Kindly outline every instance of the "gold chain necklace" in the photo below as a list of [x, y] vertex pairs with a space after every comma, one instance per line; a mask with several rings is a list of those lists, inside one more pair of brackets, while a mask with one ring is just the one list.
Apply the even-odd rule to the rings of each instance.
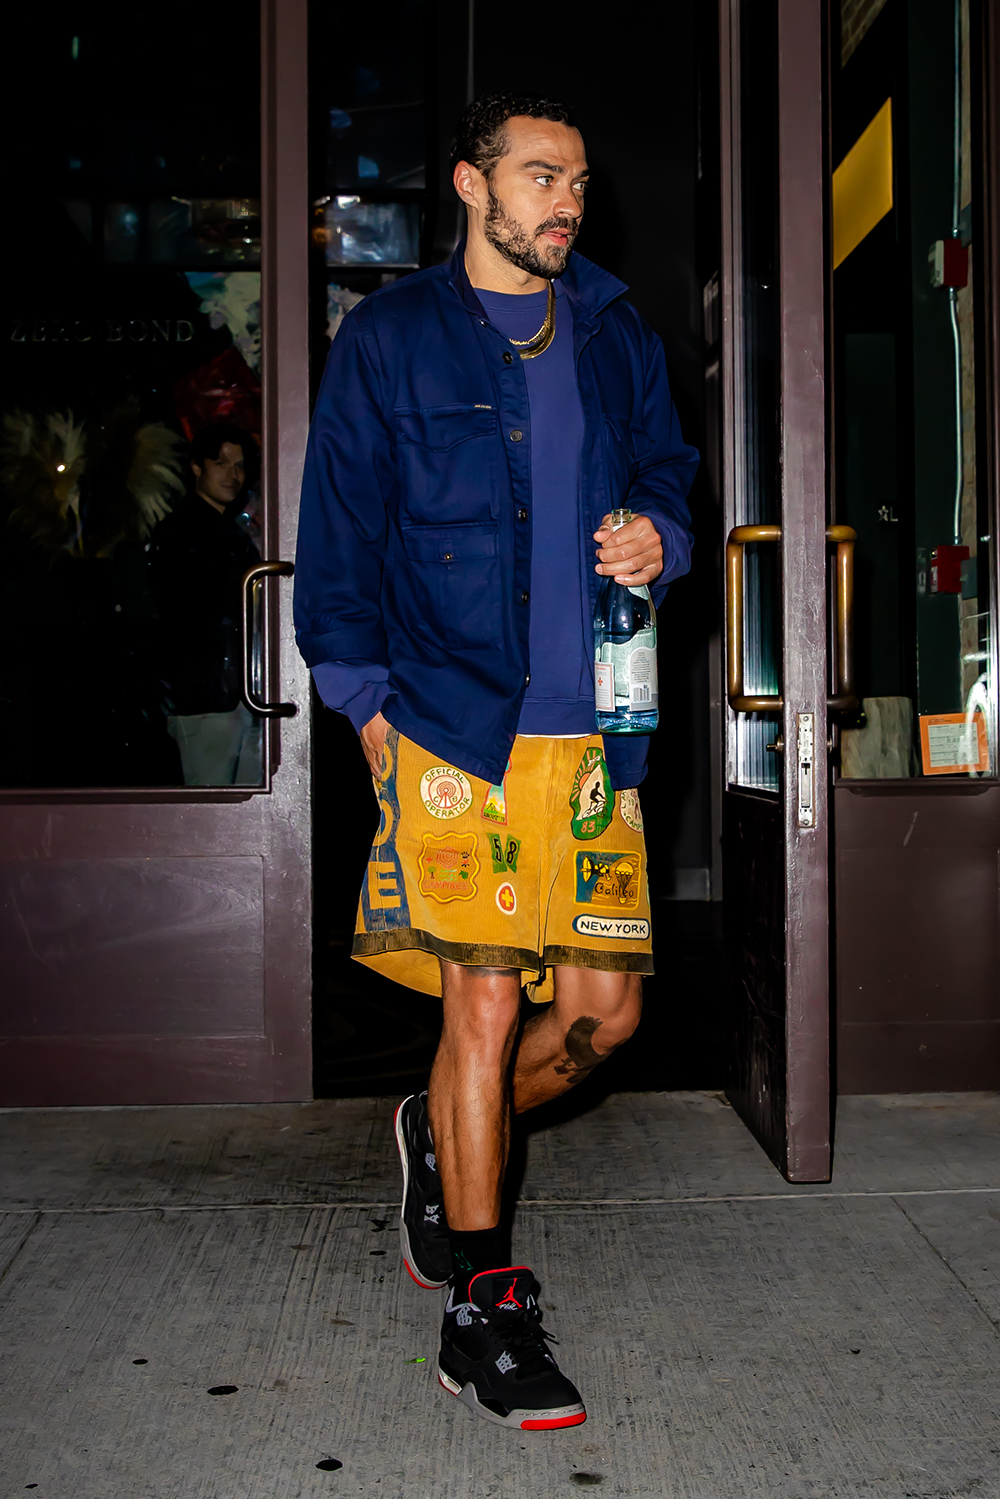
[[555, 296], [553, 283], [549, 280], [546, 317], [541, 328], [530, 340], [507, 340], [521, 351], [520, 356], [522, 360], [533, 358], [545, 352], [551, 344], [555, 333]]

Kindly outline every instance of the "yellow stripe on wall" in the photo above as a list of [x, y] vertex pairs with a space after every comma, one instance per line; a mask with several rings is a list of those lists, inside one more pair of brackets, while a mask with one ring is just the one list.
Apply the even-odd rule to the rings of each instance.
[[890, 97], [885, 103], [833, 173], [832, 192], [833, 226], [833, 267], [838, 267], [893, 207], [892, 125]]

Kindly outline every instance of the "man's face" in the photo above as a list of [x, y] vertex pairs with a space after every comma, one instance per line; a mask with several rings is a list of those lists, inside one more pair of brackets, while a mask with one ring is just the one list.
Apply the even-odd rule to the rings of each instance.
[[584, 212], [583, 199], [588, 173], [582, 138], [577, 130], [561, 123], [515, 116], [504, 126], [509, 148], [487, 180], [488, 204], [483, 226], [486, 238], [507, 260], [530, 274], [552, 280], [565, 270]]
[[217, 458], [206, 458], [203, 466], [192, 463], [197, 493], [219, 508], [223, 508], [237, 498], [243, 488], [245, 477], [244, 458], [242, 446], [225, 441], [221, 446]]

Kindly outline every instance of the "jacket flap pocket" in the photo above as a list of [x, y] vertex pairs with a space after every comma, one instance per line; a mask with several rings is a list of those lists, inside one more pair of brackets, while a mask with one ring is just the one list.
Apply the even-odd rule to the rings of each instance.
[[492, 558], [498, 555], [498, 534], [496, 526], [468, 526], [407, 528], [401, 532], [406, 555], [414, 561], [451, 563]]
[[472, 439], [492, 436], [496, 429], [496, 412], [489, 407], [451, 406], [396, 412], [395, 417], [397, 432], [400, 439], [434, 451], [446, 451]]
[[605, 415], [606, 424], [613, 438], [621, 448], [630, 462], [637, 462], [647, 455], [654, 444], [645, 429], [640, 425], [623, 418]]

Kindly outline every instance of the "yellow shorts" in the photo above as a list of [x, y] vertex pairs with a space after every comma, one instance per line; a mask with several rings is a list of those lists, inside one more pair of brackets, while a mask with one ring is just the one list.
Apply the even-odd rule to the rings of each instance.
[[552, 998], [551, 966], [566, 965], [644, 974], [652, 973], [649, 895], [641, 813], [636, 790], [612, 791], [600, 735], [570, 739], [517, 737], [503, 782], [495, 786], [454, 768], [390, 728], [386, 741], [382, 777], [376, 784], [382, 820], [370, 855], [359, 905], [353, 956], [393, 980], [426, 993], [441, 994], [439, 958], [466, 965], [519, 969], [531, 997], [540, 1003]]

